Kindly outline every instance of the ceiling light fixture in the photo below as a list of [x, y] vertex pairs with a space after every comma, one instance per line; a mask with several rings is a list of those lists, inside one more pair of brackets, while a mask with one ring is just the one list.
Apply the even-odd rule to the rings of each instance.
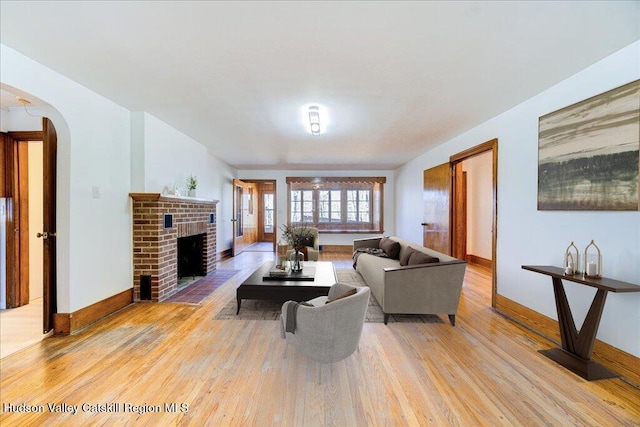
[[16, 96], [15, 98], [17, 102], [25, 106], [30, 105], [31, 103], [30, 101], [20, 96]]
[[308, 110], [309, 122], [310, 130], [313, 136], [319, 135], [321, 130], [319, 108], [316, 106], [311, 106]]

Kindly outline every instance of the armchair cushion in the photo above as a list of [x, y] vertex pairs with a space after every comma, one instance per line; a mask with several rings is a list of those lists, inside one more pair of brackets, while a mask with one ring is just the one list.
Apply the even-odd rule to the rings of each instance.
[[348, 290], [342, 294], [326, 300], [325, 304], [329, 304], [330, 303], [352, 295], [356, 294], [357, 290], [358, 289], [354, 288], [349, 290]]

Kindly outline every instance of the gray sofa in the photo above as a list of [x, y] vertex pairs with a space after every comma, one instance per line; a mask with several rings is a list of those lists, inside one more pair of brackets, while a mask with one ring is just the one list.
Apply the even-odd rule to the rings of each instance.
[[[384, 321], [386, 325], [390, 314], [448, 314], [451, 325], [455, 326], [455, 320], [466, 267], [466, 262], [396, 237], [389, 237], [389, 240], [400, 243], [399, 259], [385, 258], [366, 253], [362, 253], [357, 256], [356, 269], [365, 281], [384, 312]], [[405, 259], [412, 252], [410, 248], [423, 254], [438, 258], [440, 262], [401, 266], [400, 259]], [[358, 248], [378, 248], [382, 237], [353, 240], [354, 254]]]

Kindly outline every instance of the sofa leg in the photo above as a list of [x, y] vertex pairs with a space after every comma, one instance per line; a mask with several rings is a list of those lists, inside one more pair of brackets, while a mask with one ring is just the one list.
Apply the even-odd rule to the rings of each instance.
[[454, 326], [455, 326], [455, 314], [450, 314], [448, 315], [451, 325]]
[[389, 318], [390, 315], [386, 313], [384, 313], [384, 324], [387, 325]]

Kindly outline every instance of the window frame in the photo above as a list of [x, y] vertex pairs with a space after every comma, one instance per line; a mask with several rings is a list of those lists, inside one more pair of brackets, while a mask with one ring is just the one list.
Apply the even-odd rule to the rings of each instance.
[[[384, 233], [383, 219], [384, 213], [383, 190], [386, 177], [287, 177], [288, 201], [287, 207], [288, 211], [287, 219], [290, 225], [305, 225], [318, 228], [321, 233]], [[348, 192], [355, 190], [357, 195], [356, 208], [356, 216], [363, 212], [360, 208], [360, 204], [365, 202], [359, 198], [362, 193], [368, 194], [368, 207], [369, 221], [348, 221]], [[294, 217], [294, 213], [303, 206], [296, 200], [295, 193], [302, 195], [305, 191], [311, 198], [311, 212]], [[328, 209], [329, 221], [320, 219], [320, 194], [325, 191], [329, 192]], [[335, 205], [332, 205], [333, 197], [335, 191], [340, 191], [340, 221], [331, 221]]]

